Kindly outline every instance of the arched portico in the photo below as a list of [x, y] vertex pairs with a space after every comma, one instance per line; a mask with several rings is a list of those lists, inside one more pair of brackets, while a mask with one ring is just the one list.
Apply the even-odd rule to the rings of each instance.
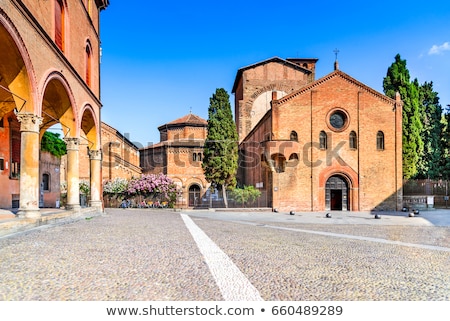
[[39, 218], [41, 215], [39, 207], [39, 189], [40, 185], [39, 168], [40, 141], [46, 130], [55, 125], [59, 124], [63, 132], [63, 137], [67, 145], [68, 154], [67, 169], [67, 209], [79, 209], [79, 180], [80, 162], [79, 151], [81, 132], [88, 141], [91, 177], [91, 205], [102, 209], [101, 194], [101, 153], [100, 149], [99, 112], [98, 108], [93, 108], [86, 102], [82, 108], [76, 105], [76, 101], [89, 96], [72, 89], [77, 83], [67, 79], [68, 74], [50, 67], [42, 76], [40, 81], [36, 81], [30, 58], [26, 49], [26, 45], [0, 9], [0, 119], [8, 130], [5, 135], [0, 135], [0, 141], [3, 147], [0, 151], [0, 156], [6, 165], [7, 171], [0, 172], [0, 185], [9, 187], [0, 194], [0, 206], [8, 208], [16, 195], [19, 205], [18, 216], [22, 218]]
[[[10, 186], [9, 190], [4, 190], [3, 193], [19, 195], [19, 216], [31, 218], [40, 216], [39, 207], [39, 130], [42, 120], [36, 112], [35, 103], [36, 91], [32, 66], [25, 46], [17, 31], [0, 8], [0, 118], [9, 125], [18, 121], [20, 125], [20, 135], [16, 142], [20, 145], [20, 157], [16, 158], [14, 149], [18, 147], [12, 145], [13, 131], [2, 137], [2, 144], [7, 147], [2, 152], [2, 156], [10, 166], [8, 166], [9, 175], [4, 175], [0, 178], [2, 186]], [[18, 176], [10, 175], [13, 168], [18, 170]]]
[[[41, 214], [39, 208], [39, 190], [40, 184], [39, 167], [40, 144], [41, 138], [47, 129], [61, 127], [69, 152], [67, 166], [69, 208], [77, 208], [79, 204], [79, 156], [80, 138], [86, 138], [94, 143], [89, 146], [89, 156], [92, 163], [85, 166], [96, 172], [91, 182], [94, 203], [99, 204], [101, 191], [100, 178], [100, 109], [99, 44], [99, 23], [97, 14], [108, 6], [108, 1], [97, 1], [88, 7], [90, 15], [85, 14], [86, 7], [82, 5], [75, 5], [76, 1], [64, 0], [64, 18], [57, 21], [63, 23], [64, 30], [59, 30], [59, 25], [46, 24], [49, 18], [54, 18], [53, 22], [60, 18], [53, 10], [47, 11], [39, 10], [40, 4], [30, 1], [13, 5], [0, 6], [0, 187], [0, 208], [19, 208], [19, 218], [39, 218]], [[77, 21], [79, 28], [69, 30], [72, 21]], [[78, 45], [87, 39], [88, 50]]]
[[43, 91], [41, 108], [42, 124], [40, 134], [43, 135], [46, 130], [52, 126], [59, 123], [63, 132], [63, 138], [66, 144], [67, 150], [67, 171], [66, 175], [67, 183], [67, 200], [66, 209], [80, 209], [79, 190], [79, 132], [77, 107], [75, 102], [75, 98], [68, 82], [60, 72], [53, 70], [48, 73], [43, 82]]

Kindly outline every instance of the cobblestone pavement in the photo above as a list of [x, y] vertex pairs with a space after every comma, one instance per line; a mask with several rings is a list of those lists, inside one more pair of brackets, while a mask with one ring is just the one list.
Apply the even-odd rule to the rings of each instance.
[[[297, 217], [279, 216], [279, 221], [267, 213], [242, 214], [243, 219], [236, 219], [239, 214], [185, 212], [193, 221], [232, 261], [265, 300], [301, 301], [308, 300], [326, 301], [331, 300], [427, 300], [450, 300], [450, 226], [435, 226], [416, 220], [414, 224], [393, 224], [388, 220], [359, 221], [359, 217], [349, 218], [345, 223], [337, 224], [331, 220], [303, 221]], [[109, 209], [105, 215], [57, 226], [50, 226], [0, 239], [0, 300], [78, 300], [211, 301], [223, 300], [223, 295], [203, 256], [179, 213], [165, 210], [131, 210]]]

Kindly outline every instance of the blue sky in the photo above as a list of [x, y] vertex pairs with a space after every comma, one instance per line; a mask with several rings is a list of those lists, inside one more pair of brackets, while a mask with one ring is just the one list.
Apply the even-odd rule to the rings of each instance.
[[283, 58], [318, 58], [316, 79], [332, 72], [335, 55], [333, 51], [337, 48], [340, 69], [360, 81], [378, 91], [383, 92], [382, 81], [397, 52], [406, 60], [412, 79], [417, 78], [420, 83], [432, 81], [443, 107], [450, 103], [450, 2], [441, 0], [417, 1], [380, 1], [363, 3], [359, 1], [303, 1], [299, 0], [261, 1], [232, 0], [224, 1], [138, 1], [110, 0], [110, 6], [101, 13], [101, 31], [102, 49], [101, 80], [102, 120], [126, 135], [140, 147], [159, 142], [159, 133], [157, 127], [192, 112], [206, 119], [210, 98], [217, 88], [225, 88], [230, 95], [230, 103], [234, 111], [234, 97], [231, 90], [238, 69], [276, 56]]

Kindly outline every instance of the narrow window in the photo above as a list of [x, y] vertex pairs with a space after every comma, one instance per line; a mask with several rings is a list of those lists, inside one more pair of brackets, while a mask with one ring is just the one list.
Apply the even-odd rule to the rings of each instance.
[[320, 150], [321, 149], [327, 149], [327, 134], [323, 131], [321, 131], [319, 137]]
[[86, 47], [86, 83], [90, 88], [91, 84], [91, 59], [92, 61], [91, 49], [89, 45], [89, 43]]
[[377, 136], [377, 150], [384, 150], [384, 135], [382, 131], [378, 131]]
[[19, 178], [20, 172], [20, 163], [18, 162], [14, 162], [14, 160], [11, 164], [11, 168], [10, 177], [13, 178]]
[[353, 131], [351, 131], [349, 135], [349, 145], [350, 149], [357, 149], [357, 136], [355, 132]]
[[197, 161], [197, 154], [195, 153], [193, 153], [193, 161]]
[[291, 131], [290, 138], [291, 141], [298, 141], [298, 135], [295, 131]]
[[3, 171], [4, 169], [4, 159], [2, 158], [0, 158], [0, 170]]
[[198, 153], [198, 161], [202, 161], [202, 154], [200, 153]]
[[10, 135], [11, 139], [10, 150], [10, 178], [19, 178], [20, 170], [20, 162], [21, 140], [20, 125], [16, 119], [11, 118], [9, 119], [10, 129]]
[[55, 0], [55, 42], [58, 47], [63, 51], [64, 51], [64, 9], [63, 5], [62, 0]]
[[44, 191], [49, 191], [50, 189], [50, 175], [46, 173], [44, 173], [42, 179], [43, 187], [42, 187]]

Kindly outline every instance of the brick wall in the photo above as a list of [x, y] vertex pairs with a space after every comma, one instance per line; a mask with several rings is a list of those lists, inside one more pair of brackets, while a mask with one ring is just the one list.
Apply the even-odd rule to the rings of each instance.
[[[286, 61], [281, 59], [271, 59], [252, 68], [244, 68], [242, 72], [238, 72], [238, 78], [234, 89], [235, 97], [235, 118], [239, 136], [241, 142], [262, 117], [270, 108], [271, 95], [273, 91], [277, 91], [279, 97], [286, 95], [303, 86], [312, 80], [310, 72]], [[313, 63], [308, 67], [314, 67]]]
[[[241, 176], [246, 183], [253, 185], [263, 178], [265, 188], [273, 189], [272, 206], [280, 209], [293, 210], [321, 211], [326, 209], [326, 182], [331, 177], [336, 174], [348, 183], [348, 206], [350, 210], [395, 210], [398, 205], [398, 191], [401, 192], [401, 107], [395, 109], [396, 102], [376, 92], [343, 73], [337, 71], [273, 103], [272, 109], [244, 142], [248, 145], [255, 142], [259, 143], [259, 153], [256, 146], [253, 151], [247, 148], [246, 153], [266, 154], [267, 159], [274, 161], [258, 167], [241, 171]], [[345, 116], [346, 125], [338, 131], [329, 123], [331, 114], [339, 109]], [[385, 139], [384, 150], [377, 150], [377, 131], [383, 131]], [[349, 147], [349, 135], [352, 131], [357, 135], [358, 147], [354, 149]], [[327, 149], [320, 149], [319, 138], [321, 130], [327, 134]], [[282, 169], [277, 168], [277, 161], [284, 158], [286, 161]], [[293, 130], [297, 133], [298, 142], [290, 141]], [[270, 141], [267, 141], [270, 132]]]

